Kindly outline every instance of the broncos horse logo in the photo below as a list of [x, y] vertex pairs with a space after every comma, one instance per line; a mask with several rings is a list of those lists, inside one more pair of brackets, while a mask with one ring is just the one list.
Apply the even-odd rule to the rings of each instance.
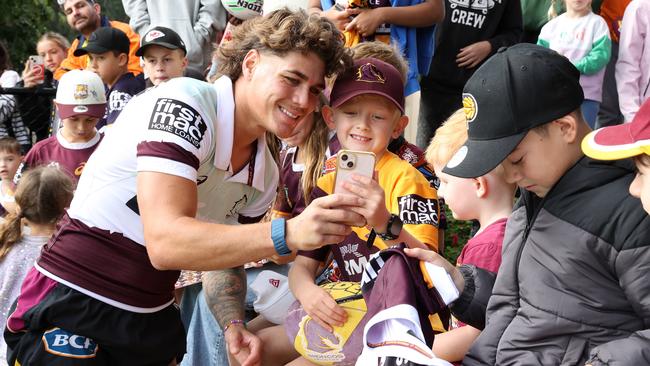
[[382, 72], [371, 62], [367, 62], [359, 67], [357, 71], [357, 81], [367, 82], [374, 83], [379, 83], [383, 84], [386, 80]]

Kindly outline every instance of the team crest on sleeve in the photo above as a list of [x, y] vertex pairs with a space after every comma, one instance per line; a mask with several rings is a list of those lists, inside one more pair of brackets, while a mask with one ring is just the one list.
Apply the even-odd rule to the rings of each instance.
[[93, 340], [87, 337], [74, 334], [59, 328], [54, 328], [44, 333], [42, 339], [45, 350], [49, 353], [63, 357], [72, 358], [93, 358], [97, 355], [98, 346]]
[[159, 98], [154, 105], [154, 110], [151, 116], [149, 124], [149, 130], [155, 130], [168, 132], [181, 138], [194, 146], [195, 148], [199, 148], [200, 144], [207, 129], [207, 125], [200, 114], [194, 108], [183, 102], [169, 98]]
[[433, 198], [425, 198], [415, 194], [406, 195], [398, 197], [399, 212], [400, 218], [404, 224], [429, 224], [437, 227], [439, 223], [439, 208], [437, 199]]

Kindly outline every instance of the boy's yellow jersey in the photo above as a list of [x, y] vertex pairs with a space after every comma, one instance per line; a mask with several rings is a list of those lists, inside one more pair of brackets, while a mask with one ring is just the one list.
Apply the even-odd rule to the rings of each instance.
[[[378, 173], [378, 183], [384, 189], [386, 206], [391, 213], [398, 215], [404, 223], [403, 228], [416, 238], [427, 245], [433, 250], [437, 251], [438, 241], [439, 208], [437, 192], [420, 172], [408, 163], [392, 153], [386, 152], [377, 163], [375, 169]], [[326, 246], [318, 250], [298, 253], [323, 262], [331, 249], [335, 260], [341, 271], [341, 279], [349, 281], [359, 281], [364, 267], [370, 255], [388, 246], [377, 236], [373, 248], [367, 248], [367, 238], [370, 231], [367, 227], [357, 227], [342, 243]], [[327, 173], [320, 178], [312, 196], [314, 198], [330, 194], [334, 191], [335, 171]], [[336, 157], [332, 157], [326, 166], [334, 166]]]

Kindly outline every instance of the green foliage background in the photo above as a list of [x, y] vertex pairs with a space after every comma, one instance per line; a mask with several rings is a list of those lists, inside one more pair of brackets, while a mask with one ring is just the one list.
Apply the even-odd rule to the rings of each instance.
[[[61, 10], [56, 0], [0, 0], [0, 42], [4, 43], [10, 54], [14, 70], [20, 73], [23, 69], [23, 65], [28, 56], [36, 53], [36, 43], [40, 36], [47, 31], [54, 31], [62, 34], [71, 41], [78, 35], [69, 27]], [[119, 20], [127, 22], [129, 18], [125, 15], [121, 0], [104, 0], [95, 2], [100, 3], [102, 15], [106, 15], [112, 20]]]
[[458, 257], [464, 245], [470, 238], [472, 227], [472, 221], [459, 221], [454, 219], [451, 212], [445, 204], [445, 212], [447, 220], [447, 228], [444, 233], [445, 239], [445, 243], [443, 256], [451, 263], [455, 264]]

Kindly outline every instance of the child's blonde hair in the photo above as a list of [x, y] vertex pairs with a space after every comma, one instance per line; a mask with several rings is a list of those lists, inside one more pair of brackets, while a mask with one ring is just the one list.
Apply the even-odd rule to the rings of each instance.
[[409, 69], [408, 63], [396, 46], [377, 41], [371, 42], [362, 42], [357, 44], [353, 47], [351, 49], [353, 53], [353, 60], [364, 58], [374, 58], [385, 62], [396, 68], [399, 72], [404, 82], [406, 82]]
[[50, 41], [55, 43], [67, 54], [70, 44], [68, 40], [62, 35], [58, 33], [54, 32], [48, 31], [41, 36], [38, 41], [37, 44], [43, 41]]
[[464, 110], [461, 108], [455, 112], [436, 130], [435, 134], [426, 150], [425, 157], [428, 162], [434, 166], [445, 166], [458, 150], [466, 141], [468, 137], [467, 128], [467, 120]]
[[15, 243], [21, 240], [22, 236], [21, 219], [24, 218], [35, 224], [55, 224], [63, 214], [65, 209], [72, 200], [74, 187], [72, 180], [66, 173], [55, 167], [49, 166], [42, 166], [30, 170], [21, 178], [15, 193], [15, 201], [18, 206], [18, 212], [11, 212], [7, 214], [4, 224], [0, 228], [0, 260], [8, 254]]

